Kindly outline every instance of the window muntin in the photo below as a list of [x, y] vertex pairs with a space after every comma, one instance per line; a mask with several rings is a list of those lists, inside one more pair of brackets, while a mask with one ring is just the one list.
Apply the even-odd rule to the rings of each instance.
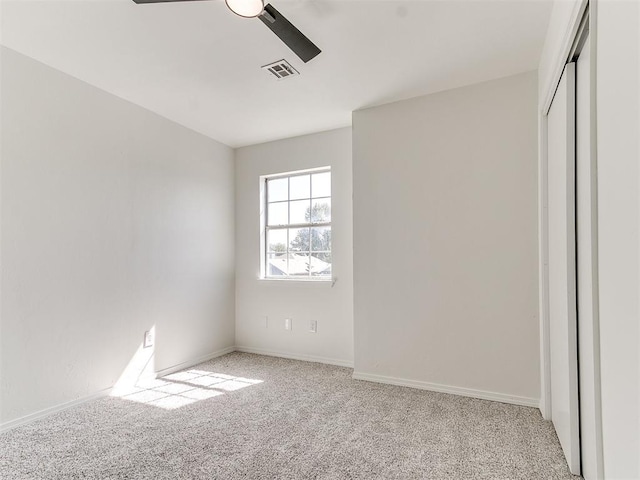
[[331, 173], [329, 168], [265, 178], [265, 278], [300, 279], [331, 279]]

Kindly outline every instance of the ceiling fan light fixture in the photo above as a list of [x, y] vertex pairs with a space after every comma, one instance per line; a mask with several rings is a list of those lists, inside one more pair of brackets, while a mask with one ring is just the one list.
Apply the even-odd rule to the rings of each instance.
[[227, 6], [231, 11], [237, 15], [247, 18], [251, 18], [259, 16], [264, 10], [264, 0], [225, 0]]

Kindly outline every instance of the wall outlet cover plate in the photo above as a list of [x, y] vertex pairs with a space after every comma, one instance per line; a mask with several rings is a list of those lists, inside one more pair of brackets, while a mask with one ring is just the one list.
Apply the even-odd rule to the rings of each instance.
[[146, 331], [144, 335], [144, 338], [143, 347], [146, 348], [152, 347], [154, 344], [154, 333], [151, 331]]

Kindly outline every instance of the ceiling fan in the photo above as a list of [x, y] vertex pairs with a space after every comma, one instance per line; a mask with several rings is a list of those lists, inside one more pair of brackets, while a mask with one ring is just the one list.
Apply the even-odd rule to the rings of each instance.
[[[250, 18], [257, 17], [277, 36], [305, 63], [317, 56], [322, 51], [270, 4], [264, 4], [264, 0], [225, 0], [227, 7], [233, 12], [241, 17]], [[161, 3], [168, 2], [191, 1], [193, 0], [132, 0], [138, 4]]]

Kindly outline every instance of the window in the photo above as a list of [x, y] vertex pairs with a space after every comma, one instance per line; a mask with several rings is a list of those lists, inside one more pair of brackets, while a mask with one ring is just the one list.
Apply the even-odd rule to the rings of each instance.
[[329, 168], [320, 169], [264, 178], [265, 212], [264, 249], [264, 270], [266, 278], [324, 279], [331, 279], [331, 173]]

